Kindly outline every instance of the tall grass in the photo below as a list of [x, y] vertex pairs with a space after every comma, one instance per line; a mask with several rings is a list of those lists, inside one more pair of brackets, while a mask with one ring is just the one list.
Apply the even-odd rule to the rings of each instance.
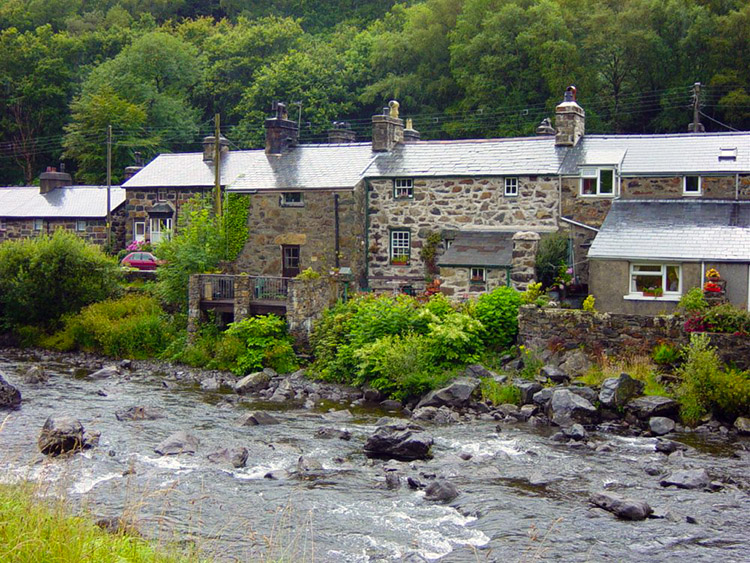
[[586, 373], [579, 381], [586, 385], [600, 386], [605, 379], [619, 377], [622, 373], [626, 373], [635, 379], [644, 383], [644, 395], [672, 396], [671, 392], [664, 384], [659, 381], [659, 375], [656, 365], [649, 356], [640, 355], [612, 358], [605, 356]]

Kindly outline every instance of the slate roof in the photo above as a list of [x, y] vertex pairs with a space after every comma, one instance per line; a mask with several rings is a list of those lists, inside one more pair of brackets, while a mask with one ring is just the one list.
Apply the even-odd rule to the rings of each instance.
[[712, 260], [750, 262], [750, 201], [685, 200], [619, 200], [614, 202], [600, 230], [589, 249], [588, 257], [596, 259], [630, 259], [690, 261]]
[[353, 188], [362, 178], [362, 173], [375, 156], [371, 149], [371, 143], [361, 143], [300, 145], [280, 155], [266, 155], [264, 150], [254, 151], [252, 165], [245, 168], [231, 183], [227, 190], [241, 192], [292, 189]]
[[506, 232], [476, 231], [459, 231], [450, 247], [440, 258], [438, 262], [438, 266], [458, 266], [493, 267], [510, 266], [512, 262], [512, 251], [513, 247], [512, 238], [514, 233]]
[[[159, 187], [214, 187], [214, 167], [204, 162], [202, 151], [197, 153], [161, 154], [131, 178], [122, 185], [125, 189]], [[221, 169], [220, 182], [224, 187], [231, 182], [241, 173], [255, 165], [261, 155], [265, 156], [264, 151], [249, 150], [247, 151], [230, 151], [225, 155]]]
[[363, 174], [367, 177], [401, 177], [406, 176], [423, 177], [468, 176], [493, 176], [529, 174], [557, 174], [566, 154], [566, 148], [556, 147], [554, 135], [537, 137], [448, 141], [422, 141], [398, 146], [388, 153], [380, 153]]
[[[106, 207], [107, 191], [106, 186], [71, 186], [59, 187], [43, 195], [39, 193], [39, 187], [4, 187], [0, 188], [0, 217], [13, 218], [106, 218]], [[110, 193], [110, 203], [111, 211], [115, 209], [125, 201], [125, 190], [119, 187], [112, 187]]]
[[[648, 135], [587, 135], [574, 147], [570, 150], [560, 170], [561, 174], [577, 174], [579, 167], [584, 165], [621, 164], [620, 171], [621, 175], [649, 175], [746, 172], [750, 171], [750, 133], [738, 133], [670, 134]], [[736, 158], [719, 158], [723, 154], [732, 154], [733, 150], [722, 153], [721, 149], [736, 149]]]

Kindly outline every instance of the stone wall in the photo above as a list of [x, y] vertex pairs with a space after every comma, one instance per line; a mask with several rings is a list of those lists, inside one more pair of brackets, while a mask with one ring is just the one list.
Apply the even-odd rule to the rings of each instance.
[[288, 288], [287, 305], [287, 323], [290, 334], [294, 337], [296, 343], [299, 348], [307, 348], [314, 323], [320, 317], [325, 309], [333, 305], [339, 297], [339, 284], [327, 275], [316, 280], [290, 280]]
[[[172, 217], [173, 231], [177, 226], [177, 221], [186, 202], [197, 195], [202, 194], [212, 194], [213, 188], [154, 188], [147, 188], [127, 189], [125, 207], [125, 244], [129, 244], [134, 238], [134, 222], [146, 222], [146, 237], [150, 238], [149, 212], [155, 205], [166, 204], [174, 209]], [[160, 192], [163, 201], [159, 201]]]
[[334, 198], [338, 195], [339, 219], [339, 267], [350, 267], [356, 281], [360, 284], [364, 274], [364, 207], [362, 187], [358, 186], [355, 190], [326, 190], [304, 191], [302, 206], [281, 206], [281, 192], [251, 195], [248, 219], [249, 236], [244, 248], [235, 262], [235, 273], [244, 272], [253, 275], [282, 276], [282, 245], [300, 245], [300, 270], [308, 268], [326, 274], [336, 265], [335, 244], [335, 207]]
[[441, 284], [440, 289], [443, 294], [447, 295], [459, 300], [465, 300], [482, 293], [491, 291], [496, 288], [509, 285], [510, 276], [507, 268], [487, 268], [485, 283], [471, 281], [470, 268], [464, 267], [440, 267], [440, 273]]
[[[520, 176], [518, 180], [518, 196], [504, 196], [504, 177], [413, 179], [413, 199], [394, 199], [393, 180], [374, 180], [369, 183], [369, 275], [370, 287], [375, 290], [395, 290], [407, 283], [417, 287], [424, 286], [425, 266], [419, 255], [430, 232], [485, 228], [490, 229], [506, 228], [510, 231], [553, 231], [557, 229], [558, 189], [556, 176]], [[411, 234], [411, 250], [409, 263], [405, 265], [390, 264], [390, 233], [391, 229], [408, 229]]]
[[[532, 349], [571, 350], [580, 348], [591, 354], [605, 353], [611, 356], [630, 353], [650, 354], [656, 345], [662, 342], [685, 346], [689, 341], [690, 335], [683, 330], [684, 318], [677, 316], [652, 316], [585, 312], [581, 310], [570, 310], [524, 306], [519, 309], [519, 326], [518, 343]], [[724, 362], [734, 363], [742, 369], [750, 369], [750, 340], [745, 336], [737, 336], [730, 334], [711, 334], [711, 341]]]
[[621, 182], [621, 195], [622, 199], [641, 198], [650, 198], [667, 199], [700, 197], [708, 199], [734, 199], [736, 194], [735, 175], [729, 176], [703, 176], [701, 183], [701, 196], [686, 196], [683, 192], [683, 176], [644, 178], [640, 177], [632, 178], [623, 178]]
[[[82, 231], [77, 230], [77, 218], [44, 219], [42, 230], [34, 230], [34, 219], [5, 219], [0, 220], [0, 242], [7, 240], [16, 240], [35, 237], [43, 234], [51, 235], [58, 229], [71, 231], [88, 242], [102, 246], [106, 244], [107, 240], [106, 219], [86, 219], [86, 228]], [[115, 212], [112, 217], [112, 232], [114, 247], [121, 248], [120, 243], [123, 239], [124, 231], [124, 217], [121, 213]]]

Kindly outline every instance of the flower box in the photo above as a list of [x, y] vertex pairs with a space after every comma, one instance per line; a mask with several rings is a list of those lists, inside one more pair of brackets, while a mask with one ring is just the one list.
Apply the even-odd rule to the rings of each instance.
[[663, 289], [661, 288], [649, 288], [643, 290], [643, 296], [652, 297], [661, 297], [663, 294]]
[[390, 261], [391, 265], [409, 265], [410, 260], [408, 256], [393, 256]]

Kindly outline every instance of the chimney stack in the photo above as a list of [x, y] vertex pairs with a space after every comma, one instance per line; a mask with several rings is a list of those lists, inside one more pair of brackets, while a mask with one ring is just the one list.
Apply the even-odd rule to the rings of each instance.
[[556, 135], [556, 131], [551, 125], [551, 120], [548, 118], [544, 118], [540, 123], [536, 130], [536, 134], [539, 136], [552, 136]]
[[40, 194], [44, 195], [59, 187], [68, 186], [72, 185], [72, 179], [71, 175], [64, 172], [58, 172], [55, 167], [47, 167], [46, 171], [40, 174]]
[[141, 170], [143, 169], [142, 157], [140, 152], [135, 152], [134, 155], [135, 164], [127, 167], [124, 169], [123, 178], [123, 182], [127, 181], [134, 176]]
[[356, 133], [351, 129], [351, 125], [347, 122], [333, 122], [332, 127], [328, 132], [328, 143], [333, 144], [351, 143], [356, 141]]
[[372, 116], [372, 150], [376, 152], [382, 152], [389, 151], [398, 144], [404, 143], [404, 125], [403, 120], [399, 119], [399, 103], [394, 100], [389, 102], [389, 106], [383, 109], [383, 114]]
[[298, 128], [297, 123], [288, 119], [286, 104], [279, 102], [274, 102], [272, 108], [276, 113], [275, 117], [269, 118], [265, 120], [266, 135], [265, 154], [281, 154], [287, 149], [298, 145]]
[[[205, 136], [202, 142], [203, 150], [203, 160], [206, 164], [211, 165], [213, 164], [215, 152], [215, 136]], [[220, 158], [223, 158], [229, 150], [229, 140], [222, 136], [221, 135], [219, 139], [220, 149]]]
[[576, 101], [576, 90], [575, 86], [570, 86], [566, 89], [564, 101], [556, 107], [556, 117], [555, 121], [556, 129], [556, 146], [575, 146], [584, 135], [585, 129], [585, 113], [583, 109]]
[[406, 127], [403, 133], [404, 140], [404, 144], [413, 144], [420, 140], [420, 133], [413, 128], [413, 123], [411, 118], [406, 119]]

